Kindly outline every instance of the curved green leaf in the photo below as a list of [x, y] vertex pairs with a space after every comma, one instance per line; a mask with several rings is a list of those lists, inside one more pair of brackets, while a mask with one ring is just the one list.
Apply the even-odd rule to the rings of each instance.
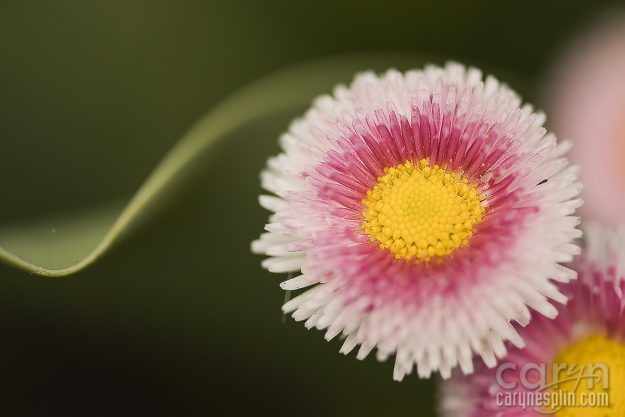
[[37, 275], [53, 277], [69, 275], [81, 270], [93, 263], [124, 237], [153, 214], [157, 208], [173, 199], [177, 187], [210, 152], [214, 144], [225, 138], [228, 133], [245, 124], [291, 109], [298, 109], [306, 105], [318, 94], [329, 92], [331, 87], [338, 82], [349, 82], [355, 72], [367, 69], [383, 70], [389, 67], [403, 68], [422, 65], [423, 61], [414, 55], [386, 53], [359, 55], [329, 59], [303, 64], [275, 73], [244, 88], [227, 98], [204, 116], [165, 156], [129, 201], [107, 203], [92, 210], [84, 210], [18, 224], [0, 225], [0, 261]]

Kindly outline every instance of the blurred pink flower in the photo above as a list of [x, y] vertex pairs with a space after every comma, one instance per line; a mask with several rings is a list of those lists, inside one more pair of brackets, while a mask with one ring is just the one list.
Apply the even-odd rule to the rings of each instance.
[[561, 289], [570, 298], [566, 306], [560, 306], [558, 316], [554, 321], [538, 316], [525, 328], [518, 330], [526, 342], [526, 349], [511, 348], [507, 356], [493, 370], [480, 365], [470, 376], [456, 374], [450, 379], [442, 383], [439, 405], [442, 417], [538, 417], [548, 415], [563, 417], [622, 417], [625, 413], [625, 395], [623, 389], [625, 385], [625, 229], [609, 232], [595, 226], [585, 229], [586, 246], [581, 257], [577, 257], [573, 267], [578, 273], [579, 278]]
[[572, 162], [581, 165], [581, 177], [584, 187], [582, 194], [585, 203], [581, 211], [582, 217], [608, 224], [625, 223], [625, 13], [615, 13], [594, 26], [592, 30], [577, 40], [561, 59], [546, 88], [547, 107], [555, 132], [562, 137], [573, 138], [575, 145], [570, 155]]

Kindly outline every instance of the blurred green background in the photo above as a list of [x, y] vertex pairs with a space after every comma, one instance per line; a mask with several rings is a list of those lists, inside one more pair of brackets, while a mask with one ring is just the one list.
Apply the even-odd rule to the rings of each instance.
[[[408, 51], [420, 56], [457, 60], [497, 68], [520, 82], [508, 81], [528, 99], [537, 99], [540, 81], [555, 55], [579, 29], [610, 4], [598, 1], [403, 1], [189, 1], [3, 1], [0, 6], [0, 188], [0, 223], [18, 222], [56, 212], [87, 208], [131, 195], [159, 160], [193, 122], [232, 91], [262, 75], [294, 63], [331, 55], [372, 51]], [[259, 268], [260, 258], [249, 254], [249, 243], [261, 230], [267, 215], [255, 202], [260, 191], [258, 174], [267, 156], [277, 151], [276, 138], [294, 114], [282, 114], [238, 130], [215, 149], [199, 175], [182, 190], [178, 200], [94, 266], [74, 276], [58, 279], [38, 278], [0, 264], [0, 376], [0, 414], [14, 416], [204, 415], [339, 416], [434, 416], [434, 383], [410, 377], [401, 383], [392, 382], [392, 364], [343, 358], [338, 352], [339, 342], [326, 343], [319, 334], [280, 316], [284, 295], [277, 284], [286, 277], [272, 275]]]

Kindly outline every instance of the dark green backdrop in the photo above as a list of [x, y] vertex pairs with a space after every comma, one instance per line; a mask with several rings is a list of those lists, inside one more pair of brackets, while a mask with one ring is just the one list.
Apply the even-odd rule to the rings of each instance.
[[[86, 271], [61, 279], [37, 278], [0, 265], [0, 398], [0, 415], [20, 416], [127, 415], [182, 415], [359, 416], [388, 417], [434, 415], [434, 384], [411, 377], [400, 384], [392, 381], [392, 365], [339, 356], [337, 343], [326, 343], [319, 334], [280, 316], [283, 294], [277, 285], [283, 278], [261, 271], [259, 258], [249, 254], [249, 243], [261, 229], [267, 214], [257, 206], [258, 174], [267, 156], [277, 151], [276, 138], [293, 114], [286, 114], [243, 128], [218, 147], [199, 177], [181, 191], [180, 200]], [[193, 121], [228, 93], [263, 74], [303, 60], [344, 53], [393, 50], [492, 65], [526, 81], [513, 84], [526, 97], [535, 98], [539, 81], [554, 55], [574, 32], [605, 6], [598, 1], [371, 1], [292, 1], [256, 0], [162, 1], [151, 0], [119, 1], [3, 1], [0, 8], [0, 224], [92, 205], [131, 195], [157, 162]]]

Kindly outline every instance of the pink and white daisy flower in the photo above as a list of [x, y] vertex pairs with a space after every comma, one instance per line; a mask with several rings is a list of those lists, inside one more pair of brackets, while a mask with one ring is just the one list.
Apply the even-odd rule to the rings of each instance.
[[580, 279], [563, 287], [563, 292], [570, 297], [568, 305], [559, 307], [559, 315], [554, 321], [537, 316], [529, 326], [519, 331], [528, 346], [524, 349], [512, 348], [496, 369], [488, 369], [480, 365], [473, 375], [457, 375], [442, 384], [440, 404], [443, 417], [537, 417], [549, 414], [561, 417], [622, 417], [625, 413], [625, 395], [622, 390], [625, 385], [625, 230], [610, 233], [595, 228], [586, 230], [587, 248], [574, 264]]
[[456, 365], [471, 373], [475, 352], [491, 367], [505, 352], [505, 340], [522, 347], [523, 342], [510, 322], [529, 323], [530, 307], [553, 319], [557, 311], [549, 300], [566, 301], [552, 281], [569, 282], [576, 274], [562, 265], [579, 252], [572, 241], [580, 235], [573, 212], [580, 205], [577, 172], [563, 156], [569, 147], [568, 141], [560, 144], [543, 127], [544, 117], [522, 102], [514, 92], [490, 76], [483, 80], [481, 72], [452, 63], [443, 68], [432, 66], [402, 74], [392, 69], [380, 77], [370, 72], [358, 75], [350, 87], [337, 86], [332, 96], [319, 97], [303, 118], [295, 121], [281, 139], [282, 153], [271, 159], [262, 175], [262, 186], [276, 196], [262, 195], [259, 203], [273, 213], [263, 235], [251, 245], [254, 252], [270, 256], [262, 265], [273, 273], [302, 272], [280, 285], [286, 290], [309, 288], [286, 303], [282, 309], [311, 328], [323, 329], [328, 340], [340, 335], [345, 338], [341, 350], [345, 355], [359, 345], [357, 356], [361, 360], [375, 348], [380, 360], [396, 354], [394, 376], [399, 381], [415, 367], [422, 378], [438, 370], [446, 377]]
[[625, 13], [612, 13], [609, 18], [601, 20], [586, 34], [576, 41], [560, 61], [557, 69], [549, 81], [546, 91], [549, 113], [557, 134], [574, 137], [575, 145], [571, 153], [571, 160], [582, 166], [581, 178], [585, 185], [582, 196], [586, 202], [581, 212], [584, 218], [608, 224], [621, 224], [625, 222]]

